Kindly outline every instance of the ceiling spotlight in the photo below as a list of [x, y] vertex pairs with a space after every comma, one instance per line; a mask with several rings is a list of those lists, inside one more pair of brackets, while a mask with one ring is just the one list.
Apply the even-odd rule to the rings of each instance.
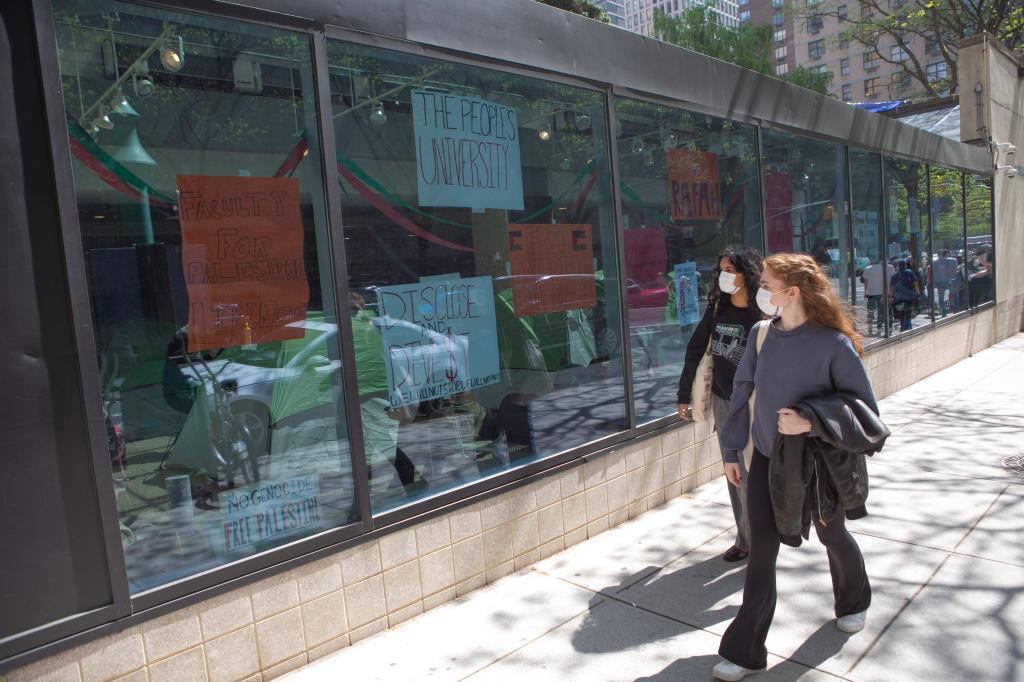
[[167, 70], [173, 73], [179, 73], [184, 67], [185, 54], [183, 46], [183, 40], [180, 36], [176, 36], [165, 43], [160, 52], [160, 61]]
[[633, 154], [639, 154], [643, 152], [644, 148], [643, 141], [639, 138], [635, 138], [632, 143], [631, 150]]
[[678, 142], [678, 136], [673, 132], [667, 135], [666, 140], [666, 147], [673, 147], [677, 146]]
[[571, 170], [572, 166], [572, 160], [567, 156], [562, 159], [561, 164], [561, 168], [564, 170]]
[[150, 76], [143, 74], [133, 74], [132, 81], [133, 91], [137, 97], [144, 98], [151, 96], [154, 92], [155, 88], [154, 82]]
[[109, 116], [109, 108], [105, 106], [100, 109], [100, 114], [93, 120], [93, 124], [100, 129], [109, 130], [114, 129], [114, 124]]
[[575, 123], [577, 130], [582, 132], [590, 130], [592, 123], [590, 115], [585, 112], [579, 112], [575, 118]]
[[93, 122], [90, 122], [83, 125], [83, 127], [87, 133], [91, 136], [96, 136], [100, 132], [100, 128]]
[[538, 130], [538, 136], [540, 140], [545, 141], [550, 140], [551, 136], [551, 130], [549, 126], [545, 124]]
[[124, 116], [138, 117], [140, 114], [134, 108], [120, 87], [111, 100], [110, 105], [111, 114], [112, 113]]
[[371, 105], [370, 122], [376, 125], [384, 125], [387, 121], [387, 116], [382, 101], [377, 101]]

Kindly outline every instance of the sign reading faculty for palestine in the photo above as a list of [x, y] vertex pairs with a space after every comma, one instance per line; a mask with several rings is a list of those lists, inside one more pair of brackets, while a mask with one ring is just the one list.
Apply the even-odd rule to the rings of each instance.
[[418, 201], [421, 206], [435, 206], [523, 210], [523, 192], [517, 114], [514, 108], [480, 99], [430, 91], [412, 90], [412, 98], [418, 183]]
[[303, 228], [299, 205], [298, 179], [224, 176], [178, 175], [177, 182], [182, 240], [183, 269], [189, 301], [188, 326], [188, 352], [304, 337], [305, 329], [294, 323], [304, 321], [310, 295], [303, 256]]

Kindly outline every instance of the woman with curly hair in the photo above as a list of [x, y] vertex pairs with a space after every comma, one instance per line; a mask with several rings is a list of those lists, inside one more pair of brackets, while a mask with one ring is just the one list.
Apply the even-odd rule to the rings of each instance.
[[[763, 258], [756, 250], [727, 248], [721, 252], [713, 280], [706, 311], [688, 343], [684, 367], [681, 373], [677, 396], [679, 417], [689, 421], [693, 385], [697, 369], [702, 357], [709, 348], [712, 354], [712, 375], [711, 402], [716, 428], [724, 424], [729, 408], [734, 376], [746, 350], [752, 327], [764, 317], [754, 303], [753, 297], [759, 289]], [[738, 534], [734, 544], [722, 557], [727, 562], [741, 561], [747, 558], [749, 550], [749, 535], [747, 517], [745, 510], [745, 489], [728, 486]]]

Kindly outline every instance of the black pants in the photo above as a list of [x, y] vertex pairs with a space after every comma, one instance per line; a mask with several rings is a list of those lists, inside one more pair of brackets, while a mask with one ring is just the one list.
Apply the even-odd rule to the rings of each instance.
[[[767, 666], [766, 639], [774, 614], [777, 599], [776, 582], [776, 564], [780, 543], [771, 503], [768, 482], [769, 459], [755, 451], [749, 473], [747, 507], [750, 530], [750, 551], [746, 572], [742, 606], [721, 640], [719, 653], [724, 659], [746, 668], [759, 669]], [[871, 592], [862, 554], [855, 540], [845, 527], [845, 511], [839, 506], [834, 519], [825, 527], [814, 517], [817, 536], [827, 550], [834, 594], [836, 616], [841, 617], [866, 610], [870, 606]]]

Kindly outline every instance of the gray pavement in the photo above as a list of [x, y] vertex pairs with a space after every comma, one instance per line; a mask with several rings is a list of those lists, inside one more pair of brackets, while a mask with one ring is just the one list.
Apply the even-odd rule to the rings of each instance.
[[[865, 555], [874, 595], [865, 631], [849, 636], [835, 629], [825, 549], [814, 539], [797, 549], [783, 546], [779, 559], [779, 603], [768, 640], [769, 670], [752, 680], [1024, 680], [1024, 475], [1002, 465], [1004, 459], [1024, 452], [1024, 335], [1018, 335], [882, 401], [882, 414], [894, 433], [886, 448], [869, 462], [872, 484], [866, 519], [849, 524]], [[340, 680], [639, 680], [650, 681], [710, 680], [720, 637], [739, 607], [744, 567], [722, 562], [719, 555], [732, 544], [733, 530], [724, 479], [717, 479], [688, 495], [467, 596], [303, 668], [287, 678], [293, 682]]]

